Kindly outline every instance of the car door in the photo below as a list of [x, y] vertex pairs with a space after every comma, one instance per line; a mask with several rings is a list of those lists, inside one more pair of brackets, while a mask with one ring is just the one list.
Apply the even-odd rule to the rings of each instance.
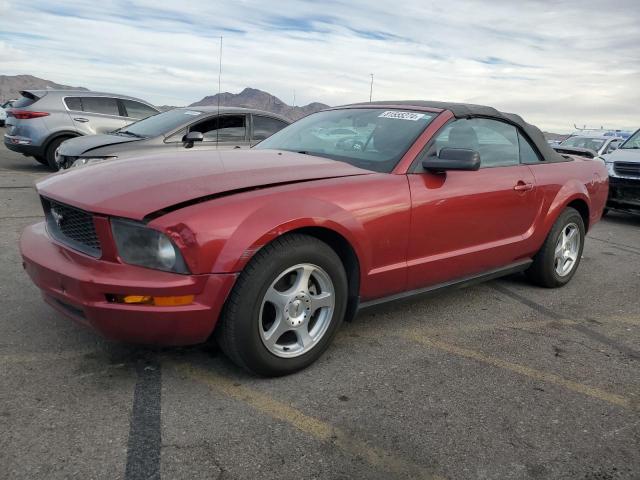
[[537, 194], [533, 175], [529, 167], [520, 162], [520, 139], [517, 127], [494, 119], [474, 118], [456, 120], [446, 125], [425, 148], [425, 155], [435, 155], [442, 147], [471, 149], [480, 152], [481, 166], [478, 171], [448, 171], [444, 173], [421, 171], [408, 175], [412, 199], [411, 232], [408, 254], [408, 285], [410, 290], [462, 278], [504, 266], [517, 261], [522, 257], [523, 240], [534, 223], [541, 201]]
[[194, 142], [192, 150], [213, 149], [232, 149], [249, 148], [250, 144], [249, 139], [248, 119], [246, 114], [223, 114], [213, 116], [195, 123], [188, 128], [189, 132], [195, 131], [203, 133], [203, 142]]
[[78, 132], [84, 135], [107, 133], [113, 131], [126, 125], [125, 119], [121, 116], [117, 99], [112, 97], [98, 96], [80, 96], [76, 97], [66, 97], [64, 100], [75, 127]]
[[252, 119], [251, 137], [250, 144], [252, 146], [267, 138], [288, 125], [287, 123], [276, 118], [253, 114]]

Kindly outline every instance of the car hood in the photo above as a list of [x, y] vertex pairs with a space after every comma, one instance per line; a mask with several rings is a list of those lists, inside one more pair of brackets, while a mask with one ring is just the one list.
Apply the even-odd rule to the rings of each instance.
[[612, 161], [633, 162], [640, 163], [640, 149], [623, 149], [619, 148], [613, 152], [602, 157], [608, 161]]
[[215, 151], [190, 151], [179, 154], [167, 153], [109, 161], [64, 171], [46, 178], [36, 185], [38, 192], [44, 196], [95, 213], [141, 220], [152, 214], [171, 207], [187, 205], [191, 202], [253, 188], [261, 188], [289, 183], [375, 173], [341, 162], [313, 156], [289, 152], [271, 150]]
[[133, 136], [119, 135], [101, 134], [99, 135], [89, 135], [72, 138], [62, 143], [59, 151], [61, 155], [68, 156], [79, 156], [83, 154], [88, 153], [92, 150], [103, 147], [113, 145], [138, 141], [142, 139]]

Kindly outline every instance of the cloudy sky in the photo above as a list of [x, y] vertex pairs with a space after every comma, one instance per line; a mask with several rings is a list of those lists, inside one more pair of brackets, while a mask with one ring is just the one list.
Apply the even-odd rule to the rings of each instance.
[[574, 123], [613, 128], [636, 128], [640, 126], [640, 4], [639, 0], [525, 1], [503, 0], [472, 1], [442, 0], [379, 1], [351, 0], [294, 1], [290, 0], [180, 1], [150, 0], [104, 1], [57, 0], [0, 0], [0, 74], [31, 74], [61, 83], [135, 95], [157, 104], [185, 105], [217, 91], [220, 35], [224, 36], [222, 90], [236, 93], [248, 86], [265, 90], [292, 104], [295, 90], [297, 105], [318, 101], [333, 105], [368, 100], [370, 73], [374, 73], [374, 99], [423, 99], [460, 101], [486, 104], [517, 113], [543, 128], [561, 132], [570, 131]]

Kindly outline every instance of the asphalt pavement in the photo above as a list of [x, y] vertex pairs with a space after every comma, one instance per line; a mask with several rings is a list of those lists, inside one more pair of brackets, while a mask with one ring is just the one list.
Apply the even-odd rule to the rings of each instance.
[[362, 314], [341, 329], [332, 346], [316, 364], [298, 374], [276, 379], [253, 378], [234, 366], [213, 345], [184, 348], [147, 348], [108, 342], [48, 308], [22, 269], [17, 243], [22, 228], [42, 219], [42, 210], [33, 186], [48, 170], [33, 160], [1, 148], [0, 155], [0, 479], [408, 479], [640, 479], [640, 219], [613, 213], [590, 231], [580, 268], [571, 283], [562, 289], [548, 290], [531, 286], [519, 275], [435, 296], [386, 305]]

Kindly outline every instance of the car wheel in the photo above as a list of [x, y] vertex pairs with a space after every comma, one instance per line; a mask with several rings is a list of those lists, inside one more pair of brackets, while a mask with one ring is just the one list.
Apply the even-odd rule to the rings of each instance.
[[555, 288], [560, 287], [568, 283], [575, 273], [579, 265], [584, 245], [585, 229], [582, 217], [575, 209], [568, 207], [562, 213], [554, 224], [543, 245], [539, 252], [534, 256], [533, 263], [526, 273], [529, 279], [537, 285], [548, 288]]
[[291, 234], [279, 238], [262, 248], [254, 257], [240, 275], [227, 301], [216, 330], [216, 338], [223, 351], [238, 365], [253, 373], [268, 376], [286, 375], [307, 367], [321, 356], [330, 343], [345, 315], [347, 295], [347, 279], [344, 267], [339, 257], [328, 245], [314, 237], [300, 234]]
[[62, 142], [72, 137], [60, 137], [51, 141], [46, 150], [45, 158], [46, 160], [46, 165], [48, 165], [51, 170], [55, 171], [59, 171], [59, 166], [56, 162], [55, 153]]
[[46, 158], [42, 156], [34, 156], [34, 159], [40, 163], [46, 166], [48, 166], [48, 163]]

